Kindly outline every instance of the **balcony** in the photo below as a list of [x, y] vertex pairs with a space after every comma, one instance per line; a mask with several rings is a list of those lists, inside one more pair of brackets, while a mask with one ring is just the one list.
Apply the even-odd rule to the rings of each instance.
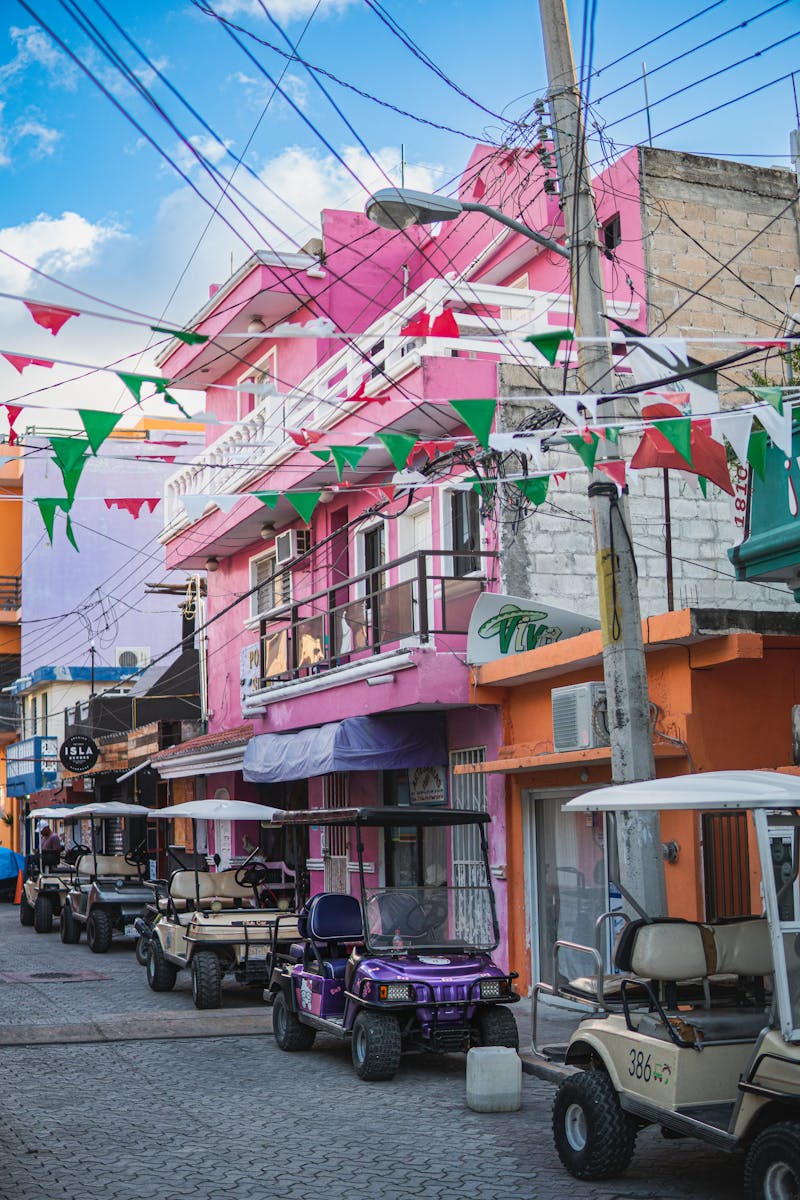
[[7, 790], [9, 795], [18, 797], [53, 786], [58, 782], [58, 739], [53, 736], [34, 736], [8, 746], [6, 752]]
[[471, 612], [486, 583], [482, 568], [499, 556], [490, 552], [470, 554], [436, 551], [419, 551], [336, 583], [333, 587], [313, 593], [260, 620], [260, 677], [257, 690], [270, 689], [356, 664], [388, 651], [433, 644], [436, 634], [448, 634], [448, 649], [453, 649], [452, 637], [466, 636]]
[[[506, 336], [513, 332], [515, 339], [571, 321], [569, 296], [500, 286], [432, 280], [391, 310], [305, 378], [290, 393], [266, 395], [251, 413], [225, 432], [190, 464], [165, 481], [163, 543], [169, 540], [191, 524], [181, 503], [185, 495], [231, 494], [251, 487], [298, 450], [285, 431], [285, 426], [329, 431], [362, 406], [363, 400], [344, 402], [366, 379], [365, 396], [374, 397], [419, 367], [424, 357], [502, 358], [541, 364], [542, 359], [533, 346], [517, 339], [511, 346]], [[399, 328], [421, 310], [434, 311], [446, 302], [454, 308], [460, 332], [459, 339], [399, 336]], [[453, 431], [461, 425], [455, 414], [440, 406], [429, 436], [442, 436], [442, 421], [450, 421]], [[624, 309], [609, 301], [609, 311], [636, 320], [639, 305]], [[421, 412], [419, 432], [425, 436], [427, 416]], [[367, 374], [364, 355], [373, 365]]]
[[12, 614], [17, 618], [21, 603], [21, 577], [16, 575], [0, 575], [0, 621]]

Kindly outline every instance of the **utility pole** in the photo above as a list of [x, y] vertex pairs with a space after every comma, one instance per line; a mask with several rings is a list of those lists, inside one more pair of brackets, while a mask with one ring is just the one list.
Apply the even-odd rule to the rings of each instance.
[[[651, 779], [655, 774], [649, 702], [637, 583], [626, 498], [619, 498], [616, 487], [606, 475], [596, 472], [589, 489], [596, 558], [613, 782], [622, 783]], [[585, 132], [564, 0], [539, 0], [549, 86], [549, 98], [564, 207], [565, 226], [571, 247], [571, 288], [576, 337], [598, 340], [576, 345], [580, 380], [587, 393], [613, 391], [613, 368], [603, 286], [602, 262], [597, 233], [597, 219], [585, 143]], [[626, 888], [651, 917], [667, 914], [659, 814], [625, 812], [617, 820], [617, 853]]]

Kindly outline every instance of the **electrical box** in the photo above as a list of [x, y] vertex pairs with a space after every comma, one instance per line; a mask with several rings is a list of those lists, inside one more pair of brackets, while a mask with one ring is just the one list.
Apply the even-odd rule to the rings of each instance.
[[553, 689], [551, 695], [554, 751], [558, 753], [610, 745], [608, 725], [605, 684], [588, 682]]

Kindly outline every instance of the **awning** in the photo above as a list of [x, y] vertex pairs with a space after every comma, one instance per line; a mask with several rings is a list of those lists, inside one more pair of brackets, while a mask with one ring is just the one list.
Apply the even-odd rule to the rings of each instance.
[[253, 737], [245, 749], [243, 770], [244, 780], [260, 783], [284, 782], [336, 772], [369, 771], [447, 765], [447, 753], [443, 718], [439, 713], [422, 712], [387, 716], [358, 716], [287, 734], [264, 734]]
[[117, 783], [122, 782], [133, 776], [143, 769], [151, 766], [151, 760], [149, 759], [132, 768], [117, 778]]

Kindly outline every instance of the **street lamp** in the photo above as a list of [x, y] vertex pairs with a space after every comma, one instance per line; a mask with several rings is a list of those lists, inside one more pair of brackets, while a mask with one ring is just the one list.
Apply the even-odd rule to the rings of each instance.
[[382, 189], [371, 196], [366, 205], [366, 217], [380, 227], [392, 230], [403, 230], [415, 225], [422, 225], [455, 219], [463, 212], [480, 212], [565, 258], [570, 259], [569, 249], [531, 229], [522, 223], [489, 206], [407, 189], [395, 188]]

